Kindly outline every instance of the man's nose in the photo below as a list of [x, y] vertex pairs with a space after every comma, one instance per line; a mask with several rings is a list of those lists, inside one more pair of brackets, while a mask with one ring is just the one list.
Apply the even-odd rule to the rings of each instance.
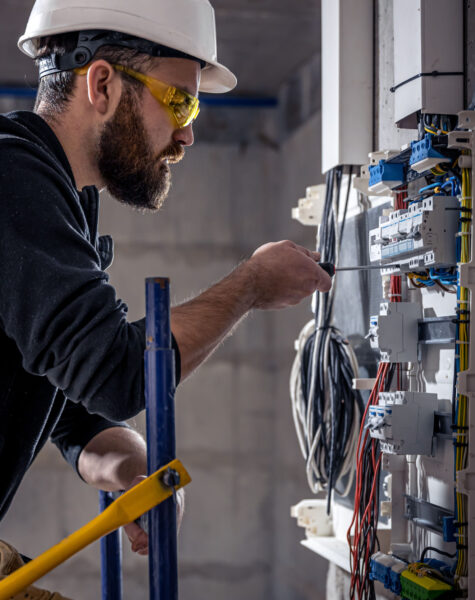
[[173, 140], [185, 146], [191, 146], [194, 142], [194, 136], [192, 123], [186, 127], [175, 130], [173, 136]]

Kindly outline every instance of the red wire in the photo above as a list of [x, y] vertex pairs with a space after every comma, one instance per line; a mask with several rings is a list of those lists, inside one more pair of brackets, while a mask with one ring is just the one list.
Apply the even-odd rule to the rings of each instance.
[[[359, 518], [363, 477], [363, 462], [364, 450], [368, 441], [369, 432], [366, 430], [363, 438], [364, 425], [369, 408], [372, 405], [377, 404], [380, 391], [384, 388], [384, 384], [389, 367], [389, 363], [380, 363], [378, 369], [375, 384], [372, 390], [363, 416], [358, 439], [356, 459], [356, 475], [355, 498], [353, 517], [347, 532], [347, 538], [350, 550], [350, 559], [352, 575], [351, 582], [352, 597], [354, 597], [355, 586], [360, 599], [365, 578], [360, 576], [357, 584], [356, 580], [357, 576], [356, 572], [359, 566], [358, 553], [358, 549], [363, 527], [369, 513], [372, 515], [375, 509], [374, 504], [374, 492], [381, 460], [381, 454], [376, 461], [375, 448], [375, 444], [372, 440], [372, 451], [371, 456], [374, 472], [374, 476], [370, 498], [361, 519]], [[363, 564], [363, 573], [367, 570], [369, 557], [368, 552], [369, 544], [367, 544], [367, 548]], [[354, 543], [351, 545], [351, 533], [354, 528]]]
[[[373, 439], [371, 443], [371, 458], [374, 474], [369, 500], [360, 519], [360, 512], [361, 496], [364, 476], [363, 469], [363, 463], [364, 453], [367, 446], [369, 434], [368, 430], [364, 431], [367, 414], [370, 406], [378, 403], [379, 393], [383, 390], [389, 367], [389, 363], [380, 363], [374, 385], [367, 403], [361, 424], [358, 440], [356, 456], [356, 477], [354, 510], [352, 520], [347, 532], [347, 538], [350, 550], [351, 583], [350, 594], [353, 599], [356, 591], [360, 600], [364, 593], [367, 582], [366, 572], [368, 568], [371, 539], [371, 531], [367, 531], [365, 554], [361, 565], [359, 553], [359, 546], [365, 523], [372, 519], [377, 509], [375, 505], [375, 494], [382, 457], [381, 452], [376, 459], [376, 445]], [[402, 286], [401, 276], [392, 275], [390, 279], [390, 301], [401, 302]], [[406, 209], [407, 187], [397, 191], [394, 206], [395, 210]], [[397, 369], [397, 385], [400, 390], [400, 368], [398, 364]], [[351, 545], [351, 538], [352, 530], [354, 541]]]

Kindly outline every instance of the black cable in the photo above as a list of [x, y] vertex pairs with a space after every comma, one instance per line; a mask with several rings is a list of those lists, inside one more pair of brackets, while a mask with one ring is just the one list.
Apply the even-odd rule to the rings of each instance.
[[423, 562], [425, 558], [425, 555], [430, 551], [435, 552], [443, 556], [450, 558], [455, 558], [457, 553], [450, 553], [431, 546], [426, 546], [423, 550], [421, 554], [420, 561], [418, 562]]
[[[362, 416], [363, 401], [359, 392], [352, 389], [352, 380], [355, 376], [350, 359], [345, 348], [346, 342], [340, 332], [331, 323], [333, 304], [332, 294], [316, 294], [315, 330], [305, 343], [301, 357], [300, 374], [301, 391], [306, 415], [311, 410], [311, 420], [307, 423], [306, 442], [309, 451], [318, 430], [320, 433], [313, 457], [316, 467], [313, 479], [328, 490], [328, 512], [331, 504], [332, 494], [347, 457], [346, 449], [351, 438], [357, 408]], [[337, 229], [339, 225], [337, 219], [340, 208], [343, 171], [343, 167], [337, 167], [328, 172], [326, 178], [326, 193], [319, 238], [319, 249], [322, 262], [335, 262], [337, 254]], [[351, 166], [339, 234], [340, 246], [348, 207], [351, 188], [351, 177], [353, 170]], [[313, 379], [314, 389], [313, 397], [309, 398]], [[325, 352], [329, 355], [325, 361]]]
[[339, 245], [339, 252], [341, 249], [344, 229], [346, 221], [346, 217], [351, 189], [352, 181], [353, 169], [353, 165], [350, 165], [349, 170], [348, 179], [348, 183], [345, 202], [344, 213], [344, 218], [343, 218], [340, 232]]

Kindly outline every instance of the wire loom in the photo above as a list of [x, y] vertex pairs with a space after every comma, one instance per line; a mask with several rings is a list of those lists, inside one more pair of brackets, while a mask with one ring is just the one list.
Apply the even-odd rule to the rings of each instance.
[[[378, 405], [380, 391], [389, 391], [394, 384], [395, 376], [397, 389], [401, 389], [400, 372], [400, 364], [392, 364], [380, 362], [375, 382], [366, 406], [359, 432], [356, 454], [356, 481], [353, 517], [347, 532], [347, 539], [350, 550], [350, 568], [351, 572], [350, 595], [351, 600], [355, 598], [372, 600], [376, 598], [373, 581], [369, 578], [370, 564], [370, 559], [379, 545], [377, 534], [379, 515], [379, 503], [380, 477], [382, 457], [378, 440], [370, 437], [369, 431], [365, 425], [370, 405]], [[401, 276], [391, 275], [389, 289], [389, 300], [395, 302], [400, 302], [402, 298]], [[406, 207], [407, 190], [405, 189], [396, 194], [395, 205], [396, 210]]]
[[[306, 463], [306, 470], [309, 487], [315, 493], [326, 489], [328, 494], [327, 512], [329, 513], [333, 489], [343, 496], [350, 492], [354, 479], [354, 460], [363, 407], [360, 393], [352, 389], [352, 379], [358, 375], [358, 365], [354, 352], [339, 330], [332, 324], [335, 288], [335, 281], [332, 290], [327, 294], [317, 294], [315, 318], [306, 325], [299, 336], [297, 352], [291, 375], [291, 393], [294, 422], [301, 450]], [[342, 167], [337, 167], [327, 174], [325, 203], [322, 221], [319, 231], [318, 247], [322, 260], [337, 264], [345, 222], [351, 185], [352, 168], [350, 172], [341, 225], [337, 226], [341, 197]]]
[[[455, 435], [454, 444], [454, 479], [456, 479], [456, 473], [466, 468], [468, 456], [468, 445], [466, 436], [468, 420], [468, 398], [458, 392], [455, 387], [456, 380], [454, 376], [453, 425]], [[468, 351], [470, 313], [468, 309], [469, 305], [469, 290], [457, 284], [457, 293], [458, 315], [457, 324], [456, 347], [455, 352], [456, 356], [455, 367], [456, 373], [466, 370], [469, 365], [469, 356]], [[455, 487], [454, 497], [456, 521], [458, 525], [457, 542], [457, 553], [455, 571], [456, 578], [466, 577], [468, 568], [467, 561], [467, 536], [468, 500], [466, 495], [458, 492]], [[471, 223], [465, 219], [460, 219], [460, 233], [457, 251], [458, 262], [465, 263], [470, 262], [470, 243]], [[471, 177], [468, 169], [462, 169], [462, 182], [461, 215], [472, 211], [472, 200]]]

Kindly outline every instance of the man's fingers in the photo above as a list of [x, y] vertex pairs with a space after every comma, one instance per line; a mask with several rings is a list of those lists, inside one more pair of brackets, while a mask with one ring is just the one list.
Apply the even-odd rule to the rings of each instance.
[[128, 524], [124, 526], [124, 530], [128, 538], [131, 543], [131, 547], [132, 551], [142, 555], [148, 554], [148, 537], [146, 533], [138, 524], [134, 522]]
[[306, 248], [302, 246], [298, 245], [294, 245], [295, 249], [296, 249], [307, 256], [313, 260], [318, 262], [319, 261], [321, 256], [319, 252], [309, 250]]

